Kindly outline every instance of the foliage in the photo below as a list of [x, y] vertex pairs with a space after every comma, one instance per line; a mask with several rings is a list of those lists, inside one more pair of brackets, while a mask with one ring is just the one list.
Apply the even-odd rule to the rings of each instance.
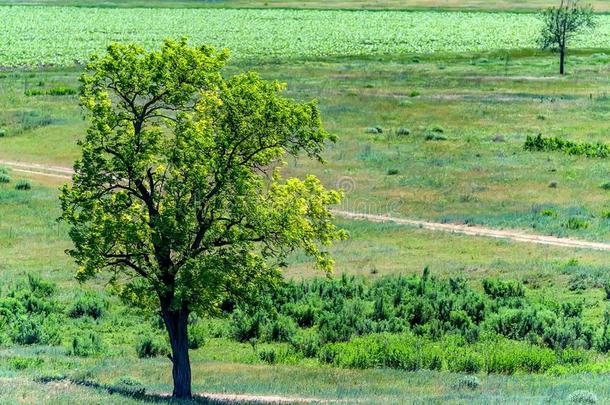
[[167, 343], [162, 339], [158, 337], [154, 336], [144, 336], [137, 341], [136, 349], [136, 353], [139, 358], [149, 358], [154, 357], [165, 356], [169, 354], [169, 349]]
[[607, 158], [610, 154], [610, 148], [607, 144], [598, 143], [594, 144], [590, 143], [578, 143], [563, 139], [564, 138], [552, 137], [544, 138], [540, 133], [537, 136], [533, 137], [529, 135], [526, 138], [524, 149], [530, 151], [542, 151], [546, 152], [555, 151], [560, 151], [569, 155], [584, 156], [591, 158]]
[[[566, 353], [570, 350], [607, 350], [605, 341], [610, 339], [607, 326], [599, 327], [582, 319], [583, 303], [579, 301], [559, 304], [551, 301], [535, 302], [528, 298], [523, 284], [513, 280], [483, 279], [484, 294], [467, 286], [463, 279], [437, 280], [426, 271], [421, 277], [389, 276], [370, 281], [363, 278], [345, 276], [332, 280], [319, 279], [301, 282], [287, 282], [279, 288], [262, 293], [258, 302], [250, 305], [238, 305], [232, 312], [230, 320], [234, 338], [242, 341], [289, 342], [296, 351], [307, 357], [317, 356], [323, 361], [347, 367], [394, 367], [390, 357], [393, 352], [387, 342], [395, 342], [398, 351], [424, 344], [427, 355], [439, 354], [435, 358], [427, 359], [426, 367], [413, 363], [417, 353], [406, 352], [398, 367], [407, 369], [444, 367], [454, 371], [475, 372], [483, 369], [498, 373], [541, 372], [568, 360], [553, 351]], [[451, 339], [458, 339], [456, 345], [445, 353], [437, 353], [437, 346], [447, 347], [453, 344]], [[384, 350], [376, 354], [370, 348], [379, 343]]]
[[[155, 10], [147, 8], [119, 9], [108, 8], [44, 7], [28, 6], [0, 7], [0, 16], [6, 37], [12, 40], [0, 43], [1, 66], [42, 65], [72, 65], [76, 62], [85, 63], [92, 51], [102, 51], [107, 44], [109, 32], [113, 32], [113, 40], [143, 44], [149, 49], [166, 38], [187, 35], [196, 43], [214, 41], [213, 45], [231, 48], [238, 59], [318, 58], [328, 56], [348, 56], [400, 54], [427, 54], [435, 52], [479, 52], [520, 48], [534, 48], [543, 23], [536, 14], [508, 13], [423, 11], [418, 12], [338, 10], [331, 11], [278, 9], [274, 10], [187, 9], [183, 10], [173, 9]], [[609, 35], [607, 16], [600, 16], [599, 30], [576, 40], [574, 46], [589, 48], [605, 48]], [[22, 31], [23, 21], [28, 21], [29, 31]], [[226, 27], [254, 27], [244, 30]], [[297, 41], [294, 36], [294, 31], [299, 33]], [[411, 97], [420, 94], [413, 90]]]
[[32, 275], [28, 275], [27, 282], [17, 282], [0, 300], [0, 341], [9, 341], [19, 345], [45, 344], [54, 345], [59, 343], [59, 333], [61, 321], [61, 314], [57, 302], [53, 296], [55, 292], [55, 286]]
[[[314, 259], [316, 267], [329, 273], [334, 264], [326, 248], [334, 241], [346, 238], [346, 233], [335, 226], [328, 207], [341, 201], [340, 192], [326, 190], [316, 177], [282, 179], [280, 170], [284, 157], [303, 155], [320, 160], [326, 142], [336, 139], [322, 128], [319, 111], [315, 102], [300, 103], [284, 97], [282, 83], [262, 80], [256, 72], [241, 74], [225, 79], [220, 72], [229, 54], [225, 51], [218, 52], [210, 46], [189, 47], [185, 38], [178, 41], [166, 40], [160, 50], [150, 52], [137, 45], [110, 44], [104, 56], [93, 56], [81, 78], [81, 101], [91, 123], [84, 140], [80, 142], [82, 157], [76, 164], [72, 183], [61, 188], [62, 219], [68, 223], [74, 248], [68, 251], [80, 267], [76, 277], [82, 282], [105, 270], [110, 273], [112, 286], [128, 303], [160, 312], [169, 335], [175, 376], [183, 373], [187, 377], [176, 381], [174, 397], [191, 397], [187, 321], [191, 313], [215, 313], [223, 299], [244, 300], [256, 290], [257, 285], [275, 282], [292, 251], [301, 250]], [[285, 325], [278, 325], [270, 334], [283, 337]]]
[[16, 190], [25, 191], [29, 190], [32, 188], [31, 183], [27, 180], [20, 180], [15, 183], [15, 188]]
[[68, 315], [73, 318], [77, 318], [85, 316], [88, 316], [94, 319], [100, 318], [108, 308], [108, 301], [96, 294], [91, 292], [87, 292], [76, 297], [68, 310]]
[[100, 336], [96, 332], [90, 331], [81, 331], [74, 336], [71, 343], [70, 352], [71, 355], [76, 356], [85, 357], [97, 355], [104, 353], [105, 347]]

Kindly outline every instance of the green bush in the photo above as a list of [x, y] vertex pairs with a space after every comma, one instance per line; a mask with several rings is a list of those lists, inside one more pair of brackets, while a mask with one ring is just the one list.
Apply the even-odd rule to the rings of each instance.
[[573, 230], [585, 229], [589, 227], [589, 223], [585, 220], [580, 218], [575, 217], [571, 217], [567, 222], [565, 225], [566, 228]]
[[433, 125], [429, 127], [428, 128], [428, 132], [437, 133], [435, 134], [440, 134], [445, 132], [445, 130], [442, 126], [438, 125]]
[[35, 96], [46, 95], [57, 96], [72, 95], [77, 94], [77, 90], [75, 89], [62, 86], [57, 86], [59, 87], [54, 87], [49, 89], [33, 88], [25, 90], [24, 94], [27, 96]]
[[108, 388], [109, 393], [118, 393], [125, 396], [136, 397], [141, 397], [145, 395], [146, 389], [144, 385], [139, 381], [131, 377], [127, 376], [123, 376], [115, 380], [113, 384]]
[[289, 317], [285, 315], [280, 315], [277, 319], [273, 320], [270, 324], [266, 333], [267, 340], [271, 341], [280, 342], [290, 342], [296, 334], [297, 328], [296, 323]]
[[205, 333], [205, 327], [201, 321], [196, 323], [188, 325], [188, 343], [189, 349], [195, 350], [200, 348], [204, 346], [206, 342]]
[[492, 298], [517, 298], [524, 297], [525, 291], [523, 284], [517, 281], [511, 280], [507, 281], [499, 279], [485, 279], [482, 283], [485, 293]]
[[275, 364], [278, 360], [278, 354], [275, 348], [266, 348], [258, 351], [258, 356], [260, 360], [268, 364]]
[[399, 170], [394, 168], [391, 168], [387, 170], [387, 175], [395, 175], [399, 174]]
[[[523, 371], [542, 372], [553, 362], [559, 363], [563, 361], [552, 356], [552, 351], [579, 350], [600, 347], [601, 328], [594, 323], [582, 318], [583, 302], [556, 303], [551, 300], [535, 301], [527, 297], [522, 281], [487, 279], [483, 281], [483, 292], [471, 287], [461, 278], [439, 280], [426, 271], [420, 276], [388, 276], [371, 279], [345, 275], [332, 280], [318, 279], [298, 283], [288, 282], [276, 288], [261, 292], [262, 303], [243, 308], [239, 306], [232, 311], [229, 322], [232, 336], [239, 341], [288, 342], [296, 352], [308, 357], [317, 356], [321, 361], [338, 362], [350, 367], [360, 366], [440, 369], [450, 367], [461, 370], [491, 369], [504, 373]], [[429, 354], [414, 356], [411, 348], [396, 342], [394, 357], [383, 353], [376, 357], [369, 347], [376, 347], [374, 339], [359, 346], [352, 342], [372, 336], [387, 334], [420, 339], [426, 344]], [[510, 339], [525, 362], [510, 362], [510, 357], [493, 359], [485, 354], [494, 350], [494, 346], [483, 338], [489, 334]], [[463, 346], [471, 347], [462, 359], [450, 359], [435, 345], [452, 336], [459, 339], [458, 349]], [[485, 360], [483, 365], [480, 361], [481, 354]], [[340, 344], [347, 344], [349, 349]]]
[[411, 134], [411, 133], [410, 129], [402, 127], [401, 127], [396, 130], [396, 135], [401, 136], [406, 136]]
[[4, 173], [0, 173], [0, 184], [6, 184], [11, 182], [11, 177]]
[[318, 334], [313, 331], [309, 330], [299, 330], [297, 334], [293, 338], [291, 342], [292, 346], [297, 353], [301, 353], [304, 357], [313, 358], [317, 357], [319, 353], [320, 347], [320, 343]]
[[24, 91], [24, 95], [29, 96], [34, 96], [45, 95], [46, 93], [47, 92], [43, 89], [35, 88], [30, 88], [32, 89], [27, 89]]
[[92, 292], [86, 292], [79, 295], [68, 309], [68, 315], [73, 318], [78, 318], [86, 316], [96, 319], [102, 317], [108, 308], [108, 301], [97, 294]]
[[54, 87], [49, 89], [46, 93], [49, 95], [56, 96], [73, 95], [77, 94], [77, 90], [72, 88], [61, 86], [57, 87]]
[[15, 187], [16, 190], [23, 191], [31, 190], [32, 187], [30, 182], [27, 180], [20, 180], [16, 182]]
[[425, 140], [428, 141], [443, 141], [448, 139], [444, 136], [437, 133], [434, 133], [432, 132], [425, 135]]
[[268, 320], [263, 311], [258, 311], [252, 314], [251, 314], [244, 310], [238, 309], [233, 312], [231, 325], [233, 338], [241, 342], [246, 342], [253, 338], [258, 338], [262, 335], [263, 327]]
[[383, 133], [383, 129], [380, 127], [370, 127], [364, 129], [364, 132], [368, 134], [381, 134]]
[[170, 352], [168, 345], [161, 338], [149, 336], [143, 336], [138, 342], [136, 346], [136, 350], [138, 358], [149, 358], [163, 356], [167, 356]]
[[44, 363], [44, 359], [37, 357], [18, 357], [11, 359], [10, 364], [11, 368], [15, 370], [24, 370], [38, 367]]
[[543, 151], [547, 152], [554, 151], [559, 151], [571, 155], [576, 155], [589, 157], [606, 158], [610, 155], [610, 148], [607, 144], [598, 143], [594, 144], [590, 143], [578, 143], [555, 137], [543, 138], [541, 133], [534, 137], [528, 135], [523, 148], [528, 151]]
[[97, 333], [91, 331], [81, 332], [73, 337], [69, 353], [74, 356], [85, 357], [98, 355], [104, 353], [105, 348], [101, 338]]

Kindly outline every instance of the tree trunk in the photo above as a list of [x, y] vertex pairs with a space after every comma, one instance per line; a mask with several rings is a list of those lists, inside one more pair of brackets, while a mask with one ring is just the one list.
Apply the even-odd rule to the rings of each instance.
[[191, 382], [191, 371], [188, 348], [188, 339], [187, 328], [189, 312], [186, 308], [176, 310], [170, 308], [170, 305], [162, 303], [162, 314], [166, 328], [168, 332], [172, 351], [173, 375], [174, 388], [173, 393], [173, 398], [180, 399], [192, 399]]
[[564, 73], [565, 55], [565, 49], [561, 48], [560, 51], [560, 75], [563, 75]]

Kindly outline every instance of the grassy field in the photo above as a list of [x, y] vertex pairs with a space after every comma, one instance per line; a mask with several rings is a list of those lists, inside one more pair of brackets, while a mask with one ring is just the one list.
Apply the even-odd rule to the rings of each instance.
[[[0, 4], [11, 5], [49, 5], [91, 7], [102, 7], [123, 8], [127, 7], [164, 8], [287, 8], [310, 9], [361, 9], [380, 10], [391, 9], [406, 10], [435, 9], [458, 10], [517, 11], [533, 11], [557, 5], [557, 1], [547, 0], [469, 0], [465, 1], [453, 0], [375, 0], [371, 1], [357, 0], [155, 0], [151, 1], [137, 0], [1, 0]], [[610, 6], [606, 0], [594, 0], [587, 3], [592, 5], [597, 11], [606, 12], [610, 10]]]
[[[605, 49], [610, 30], [604, 23], [599, 35], [586, 36], [568, 56], [567, 77], [557, 76], [557, 57], [532, 50], [531, 33], [537, 29], [533, 14], [493, 14], [260, 10], [183, 10], [178, 7], [415, 8], [440, 8], [523, 10], [550, 4], [546, 1], [508, 2], [432, 0], [362, 2], [354, 1], [182, 2], [70, 2], [57, 0], [38, 4], [72, 4], [105, 8], [0, 7], [0, 16], [8, 29], [0, 33], [0, 66], [66, 64], [25, 69], [7, 68], [0, 72], [0, 159], [71, 167], [79, 152], [76, 143], [87, 128], [76, 94], [81, 61], [111, 40], [134, 40], [151, 47], [166, 35], [191, 35], [196, 42], [206, 41], [233, 48], [234, 57], [225, 74], [254, 68], [266, 78], [288, 82], [287, 95], [300, 100], [318, 99], [326, 128], [340, 137], [325, 151], [326, 165], [302, 159], [288, 161], [286, 175], [317, 174], [327, 186], [345, 189], [343, 210], [502, 228], [606, 242], [610, 239], [608, 158], [585, 158], [557, 152], [528, 152], [523, 147], [527, 135], [557, 136], [577, 142], [610, 143], [606, 124], [610, 118], [610, 49]], [[7, 327], [0, 332], [0, 403], [160, 403], [171, 389], [170, 361], [164, 357], [139, 359], [135, 349], [142, 336], [161, 336], [154, 320], [127, 308], [109, 294], [106, 277], [100, 276], [84, 287], [72, 278], [77, 266], [63, 253], [70, 245], [66, 227], [55, 220], [60, 214], [57, 188], [64, 180], [9, 170], [10, 182], [0, 186], [0, 310], [11, 301], [10, 290], [32, 273], [57, 285], [53, 314], [64, 321], [53, 345], [18, 346], [5, 339]], [[472, 389], [456, 387], [464, 373], [378, 369], [361, 370], [332, 367], [317, 358], [289, 354], [273, 365], [263, 359], [259, 350], [288, 351], [288, 343], [242, 343], [219, 333], [227, 321], [210, 321], [203, 347], [192, 351], [195, 392], [240, 393], [339, 400], [346, 403], [439, 403], [462, 404], [515, 403], [569, 403], [579, 389], [594, 392], [600, 404], [610, 402], [607, 380], [610, 364], [609, 355], [586, 347], [581, 360], [553, 367], [541, 374], [488, 375], [478, 371], [479, 386]], [[402, 226], [337, 219], [352, 237], [331, 249], [336, 259], [336, 275], [357, 275], [375, 281], [387, 276], [421, 274], [424, 267], [441, 280], [463, 276], [470, 287], [481, 294], [484, 279], [515, 280], [525, 286], [524, 300], [539, 305], [582, 304], [582, 320], [594, 325], [597, 340], [607, 306], [608, 253], [537, 245], [443, 233]], [[109, 304], [102, 317], [69, 317], [71, 305], [86, 291]], [[307, 280], [320, 276], [302, 254], [294, 254], [284, 275], [290, 280]], [[90, 355], [75, 355], [74, 338], [89, 330], [99, 337], [100, 351]], [[145, 388], [147, 394], [135, 399], [115, 392], [126, 387]], [[173, 10], [113, 10], [125, 6], [169, 7]], [[16, 191], [16, 181], [29, 179], [33, 190]], [[259, 30], [246, 29], [253, 20]], [[606, 2], [593, 2], [602, 11]]]
[[[54, 65], [69, 66], [87, 60], [92, 52], [101, 52], [112, 41], [135, 42], [151, 49], [167, 37], [189, 36], [193, 43], [204, 43], [230, 48], [235, 59], [253, 62], [261, 61], [316, 59], [330, 57], [400, 55], [407, 58], [415, 54], [476, 52], [509, 49], [537, 48], [536, 38], [542, 22], [534, 14], [498, 13], [367, 11], [273, 9], [269, 10], [219, 9], [131, 9], [55, 7], [0, 7], [0, 15], [4, 28], [0, 34], [0, 66], [39, 66]], [[573, 46], [579, 48], [607, 48], [610, 35], [610, 16], [600, 15], [596, 29], [577, 38]], [[23, 21], [28, 21], [28, 31], [23, 31]]]
[[[289, 162], [287, 172], [299, 175], [309, 172], [319, 175], [327, 185], [346, 188], [348, 192], [341, 208], [345, 210], [386, 214], [446, 222], [468, 223], [498, 227], [530, 229], [534, 232], [604, 241], [610, 236], [610, 220], [606, 219], [608, 191], [601, 186], [608, 181], [606, 159], [575, 157], [559, 153], [524, 152], [523, 144], [527, 135], [561, 136], [574, 141], [607, 142], [605, 123], [609, 117], [607, 67], [608, 56], [600, 52], [579, 53], [569, 58], [569, 76], [562, 78], [555, 75], [556, 58], [542, 54], [513, 52], [478, 54], [458, 59], [448, 56], [371, 59], [344, 59], [286, 64], [264, 64], [257, 67], [265, 77], [289, 82], [289, 96], [301, 99], [318, 98], [328, 129], [339, 135], [339, 142], [329, 148], [325, 166], [302, 160]], [[76, 141], [85, 128], [75, 96], [25, 95], [33, 90], [47, 90], [59, 87], [77, 88], [75, 69], [3, 74], [0, 125], [7, 134], [0, 141], [0, 158], [70, 166], [77, 155]], [[571, 218], [585, 220], [586, 227], [574, 230], [568, 223]], [[366, 133], [368, 128], [380, 126], [382, 134]], [[426, 140], [433, 132], [446, 140]], [[227, 73], [249, 66], [237, 63]], [[399, 128], [409, 129], [410, 135], [397, 135]]]

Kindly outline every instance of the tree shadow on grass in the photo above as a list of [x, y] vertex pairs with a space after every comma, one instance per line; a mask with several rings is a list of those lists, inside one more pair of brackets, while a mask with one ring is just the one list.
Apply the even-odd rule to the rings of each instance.
[[215, 399], [202, 396], [196, 396], [191, 400], [187, 400], [181, 401], [173, 399], [170, 394], [154, 394], [146, 393], [144, 387], [138, 386], [114, 385], [103, 384], [87, 379], [75, 379], [64, 376], [42, 376], [34, 379], [36, 383], [47, 384], [57, 382], [68, 382], [75, 385], [94, 389], [106, 392], [111, 395], [117, 395], [130, 398], [132, 400], [150, 403], [181, 404], [214, 405], [239, 405], [260, 404], [261, 402], [255, 401], [233, 400]]

